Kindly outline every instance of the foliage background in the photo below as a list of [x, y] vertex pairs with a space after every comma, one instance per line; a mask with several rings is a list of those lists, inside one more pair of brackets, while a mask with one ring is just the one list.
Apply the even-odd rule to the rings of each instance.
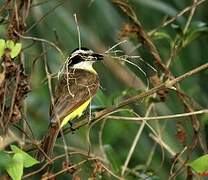
[[[63, 52], [66, 58], [72, 50], [78, 47], [78, 41], [76, 25], [74, 18], [74, 14], [76, 13], [80, 30], [82, 46], [90, 48], [98, 52], [103, 52], [117, 43], [122, 40], [121, 34], [123, 26], [131, 21], [115, 4], [108, 0], [93, 0], [59, 1], [55, 0], [47, 1], [37, 1], [32, 1], [32, 5], [27, 20], [27, 29], [30, 28], [23, 36], [39, 37], [55, 43]], [[20, 38], [23, 45], [23, 50], [25, 57], [25, 71], [29, 76], [29, 82], [32, 90], [27, 96], [25, 103], [26, 118], [34, 134], [35, 139], [40, 140], [46, 131], [49, 121], [49, 117], [50, 97], [47, 83], [44, 63], [42, 54], [43, 50], [41, 42]], [[145, 90], [146, 78], [138, 69], [117, 59], [106, 58], [104, 63], [98, 63], [94, 66], [98, 72], [101, 82], [102, 87], [93, 101], [92, 109], [100, 107], [102, 108], [109, 107], [132, 95]], [[96, 123], [90, 131], [91, 152], [108, 159], [107, 167], [116, 174], [120, 176], [121, 171], [120, 166], [124, 164], [131, 146], [141, 124], [109, 119], [103, 125], [103, 121]], [[126, 179], [145, 179], [146, 176], [150, 179], [169, 179], [173, 156], [164, 147], [162, 148], [149, 136], [153, 132], [146, 126], [144, 129], [129, 163], [125, 176]], [[192, 4], [192, 0], [171, 0], [167, 1], [161, 0], [128, 0], [146, 32], [156, 29], [163, 21], [175, 16], [179, 12]], [[203, 32], [186, 46], [176, 53], [176, 55], [171, 62], [170, 71], [176, 77], [207, 62], [208, 40], [207, 34]], [[171, 120], [151, 121], [149, 123], [161, 137], [164, 142], [172, 149], [174, 153], [179, 153], [183, 150], [184, 146], [176, 135], [180, 127], [182, 127], [187, 144], [191, 145], [193, 132], [192, 125], [188, 116], [183, 118]], [[184, 37], [180, 34], [185, 26], [190, 15], [189, 12], [178, 18], [170, 24], [156, 30], [162, 34], [151, 36], [159, 51], [161, 58], [164, 63], [168, 61], [172, 47], [175, 38], [179, 37], [179, 41]], [[206, 109], [208, 105], [208, 75], [206, 70], [196, 75], [188, 78], [180, 83], [181, 89], [192, 99], [194, 110]], [[164, 102], [156, 102], [150, 116], [168, 115], [185, 112], [184, 108], [174, 91], [170, 91], [167, 96]], [[135, 55], [140, 55], [145, 61], [154, 67], [154, 61], [147, 48], [143, 47], [136, 48], [140, 43], [134, 35], [127, 38], [128, 42], [121, 45], [117, 48], [123, 50], [124, 54]], [[83, 151], [87, 153], [89, 145], [86, 137], [88, 132], [89, 126], [84, 126], [72, 134], [67, 134], [66, 139], [69, 146]], [[47, 60], [51, 74], [57, 73], [64, 61], [60, 54], [53, 48], [47, 45]], [[207, 11], [208, 5], [206, 1], [197, 7], [190, 24], [189, 29], [194, 28], [194, 23], [207, 23], [208, 16]], [[140, 116], [144, 116], [149, 103], [148, 98], [141, 100], [124, 108], [137, 112]], [[124, 81], [116, 71], [116, 67], [121, 65], [129, 74], [129, 70], [137, 76], [137, 83]], [[207, 116], [203, 115], [198, 117], [202, 125], [201, 133], [203, 143], [206, 147], [207, 141], [207, 135], [206, 131]], [[94, 165], [90, 162], [82, 166], [81, 177], [91, 177]], [[191, 154], [190, 161], [205, 153], [199, 144], [198, 144]], [[7, 24], [3, 22], [0, 26], [0, 38], [6, 39], [6, 32]], [[147, 74], [148, 79], [151, 73], [144, 62], [137, 60], [132, 61], [140, 65]], [[123, 111], [115, 115], [134, 116], [131, 112]], [[186, 169], [183, 172], [177, 175], [177, 179], [184, 179], [186, 176]], [[55, 147], [55, 155], [63, 153], [63, 148]], [[113, 177], [104, 173], [102, 179], [114, 179]], [[99, 141], [99, 136], [102, 132], [102, 147], [100, 150]], [[7, 18], [8, 12], [2, 11], [1, 18]], [[53, 168], [55, 172], [60, 170], [60, 163], [57, 162], [57, 167]], [[76, 157], [72, 160], [76, 163], [84, 157]], [[66, 175], [60, 175], [57, 179], [63, 179], [70, 176]], [[53, 78], [53, 87], [56, 85], [57, 79]], [[22, 136], [18, 130], [13, 128], [18, 135]], [[119, 170], [114, 169], [112, 164], [118, 166]], [[57, 145], [62, 144], [62, 140], [58, 140]], [[179, 28], [174, 28], [172, 24], [176, 24]], [[103, 147], [106, 153], [105, 157], [102, 151]], [[187, 152], [181, 156], [185, 159]], [[21, 121], [18, 126], [23, 126]], [[28, 170], [34, 171], [35, 167]], [[139, 84], [139, 78], [143, 83]], [[6, 2], [0, 1], [2, 5]]]

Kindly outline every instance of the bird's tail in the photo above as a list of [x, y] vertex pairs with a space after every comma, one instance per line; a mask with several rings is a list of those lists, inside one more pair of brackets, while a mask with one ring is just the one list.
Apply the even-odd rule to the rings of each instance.
[[48, 130], [41, 143], [40, 148], [38, 151], [37, 156], [36, 156], [38, 160], [42, 162], [43, 161], [48, 157], [51, 158], [52, 156], [53, 149], [59, 132], [59, 128], [58, 124], [51, 123], [49, 126]]

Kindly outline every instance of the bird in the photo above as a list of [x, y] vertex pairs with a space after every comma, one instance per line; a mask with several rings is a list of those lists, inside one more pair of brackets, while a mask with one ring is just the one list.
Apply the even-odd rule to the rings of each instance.
[[103, 59], [103, 55], [95, 52], [85, 47], [76, 48], [67, 59], [67, 60], [61, 71], [59, 80], [55, 89], [54, 94], [54, 103], [50, 109], [50, 123], [46, 134], [41, 142], [39, 150], [37, 154], [37, 159], [43, 162], [46, 158], [46, 154], [51, 159], [53, 152], [53, 148], [55, 144], [58, 135], [61, 129], [69, 122], [70, 122], [76, 118], [81, 116], [88, 106], [98, 90], [100, 85], [99, 77], [96, 71], [93, 67], [93, 64], [98, 61]]

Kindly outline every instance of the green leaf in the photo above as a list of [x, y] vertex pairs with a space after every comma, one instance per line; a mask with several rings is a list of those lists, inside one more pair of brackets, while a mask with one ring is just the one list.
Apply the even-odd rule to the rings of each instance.
[[121, 165], [120, 161], [119, 161], [117, 156], [115, 152], [111, 146], [109, 145], [104, 145], [104, 148], [107, 158], [111, 164], [113, 169], [115, 170], [113, 171], [119, 172], [120, 170]]
[[4, 39], [0, 39], [0, 57], [4, 54], [5, 44], [6, 44]]
[[0, 151], [0, 168], [5, 167], [10, 163], [12, 162], [12, 159], [10, 155], [9, 157], [9, 154], [4, 151]]
[[180, 35], [184, 34], [183, 33], [183, 29], [182, 31], [181, 25], [180, 27], [178, 24], [171, 24], [171, 27]]
[[6, 48], [13, 49], [14, 45], [14, 42], [11, 40], [7, 40], [6, 43]]
[[187, 31], [184, 37], [183, 43], [183, 47], [187, 46], [191, 42], [196, 39], [201, 35], [204, 33], [208, 33], [208, 25], [206, 23], [198, 21], [199, 22], [196, 22], [192, 23], [190, 27]]
[[153, 35], [154, 38], [157, 39], [166, 39], [171, 42], [172, 40], [170, 36], [168, 36], [170, 35], [163, 31], [157, 31], [159, 32], [155, 32]]
[[15, 45], [11, 50], [10, 54], [11, 58], [13, 58], [17, 56], [20, 52], [22, 47], [22, 44], [20, 43], [16, 43]]
[[185, 33], [185, 35], [182, 28], [181, 27], [181, 26], [174, 24], [171, 25], [172, 28], [177, 31], [177, 32], [183, 39], [182, 43], [182, 47], [184, 47], [191, 43], [192, 41], [196, 39], [200, 36], [205, 33], [208, 33], [208, 24], [200, 21], [196, 21], [198, 22], [192, 22], [190, 26]]
[[21, 150], [21, 149], [14, 145], [12, 145], [10, 146], [13, 152], [16, 153], [20, 153], [23, 157], [23, 164], [25, 168], [30, 167], [40, 162], [38, 161], [31, 156], [25, 152]]
[[205, 155], [204, 155], [189, 163], [187, 164], [198, 173], [202, 173], [208, 171], [208, 154], [207, 154]]
[[23, 160], [24, 162], [23, 158], [24, 159], [22, 154], [21, 153], [18, 153], [14, 154], [14, 155], [12, 159], [14, 160], [7, 166], [6, 170], [10, 176], [13, 180], [21, 180], [21, 178], [23, 174]]

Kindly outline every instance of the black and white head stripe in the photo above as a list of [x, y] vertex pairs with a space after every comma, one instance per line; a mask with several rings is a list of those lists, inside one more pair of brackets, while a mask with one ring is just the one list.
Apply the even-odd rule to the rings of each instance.
[[83, 48], [78, 49], [80, 48], [78, 48], [73, 51], [72, 52], [69, 58], [68, 59], [70, 65], [73, 65], [83, 61], [94, 61], [103, 59], [103, 56], [99, 54], [95, 53], [91, 50], [87, 48], [81, 47]]
[[81, 56], [89, 56], [95, 53], [91, 50], [87, 48], [81, 47], [83, 48], [78, 49], [80, 48], [77, 48], [72, 52], [70, 57], [73, 58], [73, 57], [78, 55]]

